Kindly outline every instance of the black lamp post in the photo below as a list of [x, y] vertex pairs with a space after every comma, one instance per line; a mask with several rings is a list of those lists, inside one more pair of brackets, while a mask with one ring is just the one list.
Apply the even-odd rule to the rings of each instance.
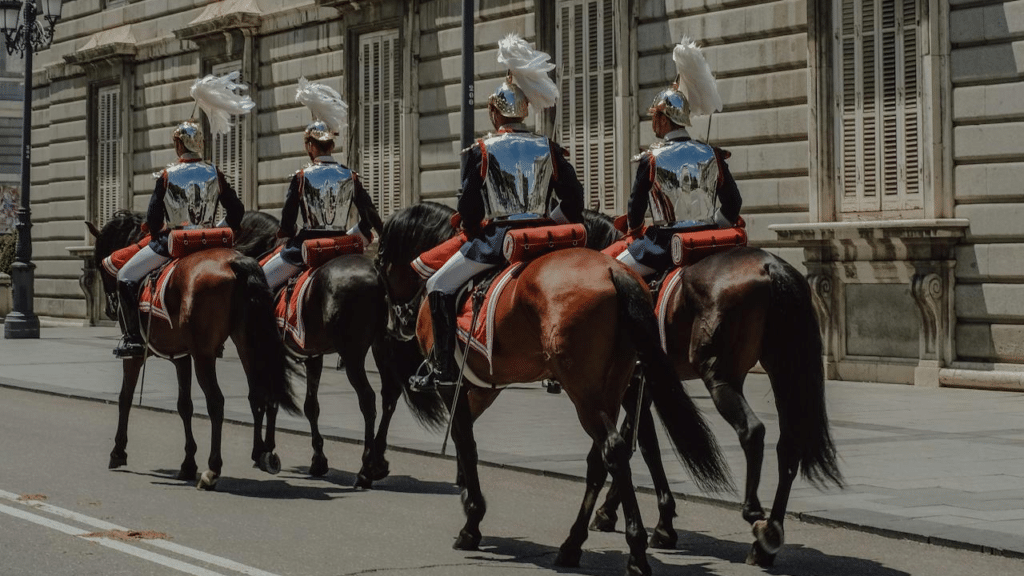
[[[23, 149], [21, 175], [20, 207], [17, 212], [17, 223], [18, 239], [15, 258], [11, 272], [13, 295], [12, 311], [5, 317], [4, 336], [8, 338], [39, 338], [39, 319], [33, 312], [34, 280], [34, 265], [31, 261], [31, 228], [30, 205], [32, 56], [35, 51], [48, 48], [52, 40], [56, 21], [60, 18], [63, 0], [0, 0], [0, 21], [9, 55], [20, 54], [24, 56], [25, 65], [22, 145]], [[41, 24], [36, 18], [41, 14], [46, 24]]]

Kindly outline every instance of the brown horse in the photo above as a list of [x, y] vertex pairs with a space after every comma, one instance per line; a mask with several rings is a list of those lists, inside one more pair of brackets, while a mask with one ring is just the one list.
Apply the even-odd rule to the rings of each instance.
[[[843, 483], [831, 437], [825, 405], [821, 339], [807, 280], [785, 261], [765, 250], [743, 247], [711, 255], [686, 268], [658, 306], [664, 322], [664, 343], [678, 375], [684, 379], [701, 378], [719, 412], [736, 431], [747, 462], [742, 517], [753, 525], [755, 540], [747, 562], [768, 567], [784, 542], [783, 524], [792, 485], [799, 470], [815, 487]], [[778, 412], [780, 438], [777, 446], [779, 481], [771, 510], [767, 518], [757, 495], [763, 459], [765, 428], [742, 395], [746, 374], [759, 362], [770, 379]], [[658, 443], [649, 409], [642, 411], [637, 433], [642, 454], [649, 467], [658, 496], [660, 519], [651, 543], [655, 547], [673, 548], [677, 538], [671, 522], [676, 508], [660, 458]], [[621, 497], [614, 480], [604, 504], [598, 509], [593, 528], [608, 531], [614, 529], [616, 508]], [[588, 234], [617, 239], [612, 219], [599, 213], [587, 212]]]
[[[640, 280], [605, 254], [582, 247], [563, 249], [541, 256], [525, 265], [501, 294], [495, 307], [487, 307], [493, 319], [493, 349], [490, 360], [474, 347], [468, 356], [466, 372], [475, 374], [480, 384], [463, 386], [455, 402], [451, 435], [457, 451], [463, 486], [463, 510], [468, 518], [454, 545], [455, 549], [476, 550], [482, 538], [479, 525], [486, 511], [477, 470], [478, 456], [473, 431], [474, 420], [493, 403], [504, 385], [556, 378], [576, 407], [578, 419], [593, 443], [587, 459], [586, 490], [579, 514], [555, 561], [558, 566], [578, 566], [590, 516], [608, 472], [618, 481], [626, 520], [626, 539], [630, 550], [627, 574], [651, 574], [646, 557], [647, 537], [632, 486], [629, 464], [630, 448], [614, 427], [638, 356], [648, 365], [649, 391], [660, 414], [672, 416], [662, 419], [676, 448], [698, 484], [711, 490], [729, 486], [724, 464], [705, 423], [683, 389], [658, 342], [657, 328], [649, 292]], [[410, 263], [415, 254], [441, 241], [445, 237], [426, 239], [421, 233], [426, 229], [442, 229], [453, 211], [438, 204], [421, 204], [396, 213], [384, 227], [378, 258], [392, 299], [407, 302], [421, 294], [422, 279], [410, 273]], [[424, 350], [431, 346], [430, 315], [425, 303], [418, 306], [418, 339]]]
[[[302, 318], [306, 336], [301, 348], [291, 337], [285, 337], [289, 361], [303, 363], [306, 377], [306, 392], [304, 411], [311, 428], [313, 454], [309, 475], [322, 476], [328, 472], [328, 462], [323, 450], [324, 441], [318, 426], [320, 411], [318, 396], [324, 354], [338, 353], [344, 365], [348, 381], [356, 392], [360, 410], [364, 418], [364, 446], [361, 468], [357, 474], [355, 486], [365, 488], [389, 475], [389, 464], [385, 457], [388, 429], [404, 387], [395, 378], [382, 378], [380, 424], [375, 434], [376, 412], [376, 396], [365, 371], [365, 358], [373, 343], [383, 335], [387, 316], [383, 284], [372, 260], [361, 253], [336, 257], [319, 267], [312, 275], [303, 296]], [[280, 243], [275, 240], [279, 221], [268, 214], [250, 211], [245, 214], [235, 248], [248, 256], [261, 257]], [[374, 348], [378, 366], [384, 363]], [[424, 398], [412, 397], [410, 401], [424, 401]]]
[[[291, 412], [297, 412], [286, 370], [284, 349], [277, 335], [270, 292], [258, 263], [232, 249], [214, 248], [182, 258], [172, 272], [163, 296], [170, 321], [144, 314], [141, 323], [149, 348], [154, 354], [170, 359], [175, 365], [179, 389], [177, 409], [184, 425], [186, 438], [185, 457], [178, 474], [179, 479], [195, 481], [198, 468], [195, 459], [197, 447], [192, 431], [191, 371], [194, 363], [196, 378], [206, 398], [211, 425], [211, 445], [208, 467], [199, 480], [198, 488], [214, 489], [222, 470], [221, 437], [224, 414], [224, 397], [219, 386], [215, 369], [216, 358], [229, 336], [235, 344], [249, 383], [249, 401], [255, 422], [252, 457], [264, 470], [275, 472], [281, 466], [274, 451], [277, 409], [282, 407]], [[94, 255], [98, 263], [115, 250], [138, 240], [142, 236], [140, 214], [124, 211], [116, 213], [100, 230], [87, 223], [96, 240]], [[123, 380], [119, 400], [119, 420], [109, 467], [114, 468], [126, 465], [127, 424], [133, 396], [145, 358], [123, 359]], [[117, 280], [105, 271], [100, 271], [107, 296], [107, 315], [113, 319], [117, 316], [114, 294]], [[266, 436], [261, 430], [264, 416], [267, 420]]]

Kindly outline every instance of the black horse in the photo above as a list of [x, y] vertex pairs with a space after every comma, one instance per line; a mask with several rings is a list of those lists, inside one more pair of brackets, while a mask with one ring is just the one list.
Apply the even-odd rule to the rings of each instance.
[[[752, 525], [756, 539], [747, 560], [751, 564], [771, 565], [784, 540], [783, 524], [790, 490], [798, 471], [814, 486], [843, 485], [826, 412], [821, 338], [807, 280], [782, 259], [761, 249], [737, 248], [709, 256], [686, 269], [671, 293], [664, 294], [665, 305], [662, 310], [667, 351], [681, 378], [702, 378], [718, 411], [737, 432], [746, 460], [746, 477], [742, 515]], [[757, 495], [763, 457], [765, 428], [742, 395], [745, 375], [759, 361], [769, 377], [776, 402], [781, 433], [777, 448], [779, 479], [775, 499], [767, 519]], [[676, 508], [662, 464], [648, 400], [639, 413], [638, 442], [658, 495], [660, 518], [651, 543], [653, 547], [673, 548], [677, 538], [671, 522]], [[600, 249], [621, 237], [611, 218], [599, 213], [587, 212], [588, 237], [605, 239], [592, 247]], [[596, 512], [592, 529], [612, 531], [620, 498], [614, 481], [603, 504]], [[632, 434], [634, 409], [627, 409], [623, 437]], [[637, 401], [635, 389], [629, 401]]]
[[[387, 310], [384, 285], [371, 258], [362, 254], [351, 254], [337, 257], [317, 268], [311, 276], [303, 298], [302, 317], [306, 334], [303, 346], [286, 336], [290, 362], [304, 364], [306, 380], [304, 412], [311, 426], [313, 454], [309, 475], [322, 476], [328, 472], [328, 462], [323, 450], [324, 441], [318, 426], [320, 411], [318, 393], [323, 365], [323, 354], [339, 353], [349, 381], [357, 395], [360, 410], [364, 419], [364, 447], [361, 466], [356, 479], [356, 486], [366, 488], [389, 475], [389, 464], [385, 457], [388, 428], [406, 381], [392, 375], [391, 361], [386, 354], [387, 346], [376, 342], [386, 337]], [[275, 248], [281, 242], [275, 237], [280, 223], [274, 216], [250, 210], [244, 216], [235, 247], [244, 254], [258, 258]], [[365, 358], [372, 346], [381, 378], [381, 419], [375, 434], [376, 395], [366, 373]], [[437, 428], [443, 421], [443, 408], [424, 395], [407, 396], [409, 403], [423, 402], [427, 405], [413, 413], [430, 415], [423, 421], [428, 427]]]

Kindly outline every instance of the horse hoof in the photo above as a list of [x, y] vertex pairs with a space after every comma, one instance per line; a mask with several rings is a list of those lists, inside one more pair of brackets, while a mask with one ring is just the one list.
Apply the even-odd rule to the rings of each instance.
[[767, 553], [760, 545], [758, 542], [754, 542], [746, 559], [746, 564], [766, 568], [772, 567], [774, 563], [775, 555]]
[[651, 576], [652, 572], [650, 567], [645, 558], [637, 560], [630, 556], [627, 566], [626, 572], [627, 576]]
[[574, 568], [579, 567], [582, 550], [577, 548], [578, 549], [569, 550], [563, 545], [560, 549], [554, 561], [554, 565], [559, 567]]
[[264, 471], [272, 475], [275, 475], [279, 473], [281, 469], [281, 462], [279, 456], [272, 452], [266, 452], [261, 454], [259, 460], [259, 468]]
[[177, 480], [183, 480], [192, 482], [196, 480], [196, 477], [198, 473], [198, 469], [195, 467], [190, 468], [183, 466], [179, 471], [176, 477]]
[[219, 475], [216, 473], [206, 469], [202, 474], [197, 486], [197, 489], [205, 490], [214, 491], [219, 480]]
[[453, 549], [467, 551], [473, 551], [478, 550], [479, 543], [482, 537], [478, 534], [475, 535], [463, 529], [453, 545]]
[[113, 469], [121, 467], [127, 465], [127, 456], [111, 456], [108, 465], [108, 469]]
[[656, 549], [675, 549], [678, 538], [677, 534], [674, 529], [668, 529], [661, 527], [656, 527], [649, 541], [649, 547]]
[[358, 489], [370, 489], [372, 486], [372, 480], [367, 477], [361, 473], [356, 476], [354, 487]]
[[604, 532], [614, 532], [617, 518], [613, 512], [611, 515], [605, 513], [602, 509], [598, 509], [595, 513], [594, 518], [590, 526], [590, 530]]
[[367, 475], [372, 481], [379, 481], [389, 476], [390, 472], [390, 466], [388, 460], [382, 460], [380, 463], [370, 466]]
[[759, 520], [753, 524], [752, 532], [758, 543], [765, 552], [765, 553], [774, 557], [779, 551], [784, 544], [784, 531], [781, 522], [774, 520]]
[[309, 475], [313, 477], [321, 477], [326, 475], [329, 471], [328, 460], [324, 457], [314, 456], [312, 459], [311, 465], [309, 469]]
[[546, 380], [545, 385], [546, 391], [551, 394], [561, 394], [562, 388], [559, 382], [552, 380]]

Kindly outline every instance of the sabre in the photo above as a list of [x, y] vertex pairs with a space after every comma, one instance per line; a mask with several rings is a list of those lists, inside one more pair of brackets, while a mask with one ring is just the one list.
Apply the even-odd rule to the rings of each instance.
[[643, 373], [642, 367], [639, 364], [637, 367], [640, 371], [636, 409], [634, 416], [634, 424], [632, 438], [632, 451], [635, 452], [638, 444], [638, 433], [641, 410], [644, 400], [644, 395], [646, 379]]
[[[139, 385], [139, 406], [142, 407], [142, 396], [144, 388], [146, 365], [148, 359], [150, 348], [149, 343], [152, 320], [153, 303], [151, 301], [147, 316], [147, 324], [145, 337], [144, 341], [145, 347]], [[155, 295], [156, 280], [156, 276], [151, 276], [150, 281], [151, 293]]]
[[476, 324], [484, 297], [484, 292], [476, 289], [472, 292], [473, 304], [473, 313], [465, 352], [462, 359], [458, 377], [456, 381], [455, 392], [451, 405], [448, 422], [441, 450], [441, 454], [446, 456], [446, 449], [452, 426], [452, 421], [460, 393], [463, 381], [464, 373], [470, 350], [470, 346], [469, 342], [476, 328]]

